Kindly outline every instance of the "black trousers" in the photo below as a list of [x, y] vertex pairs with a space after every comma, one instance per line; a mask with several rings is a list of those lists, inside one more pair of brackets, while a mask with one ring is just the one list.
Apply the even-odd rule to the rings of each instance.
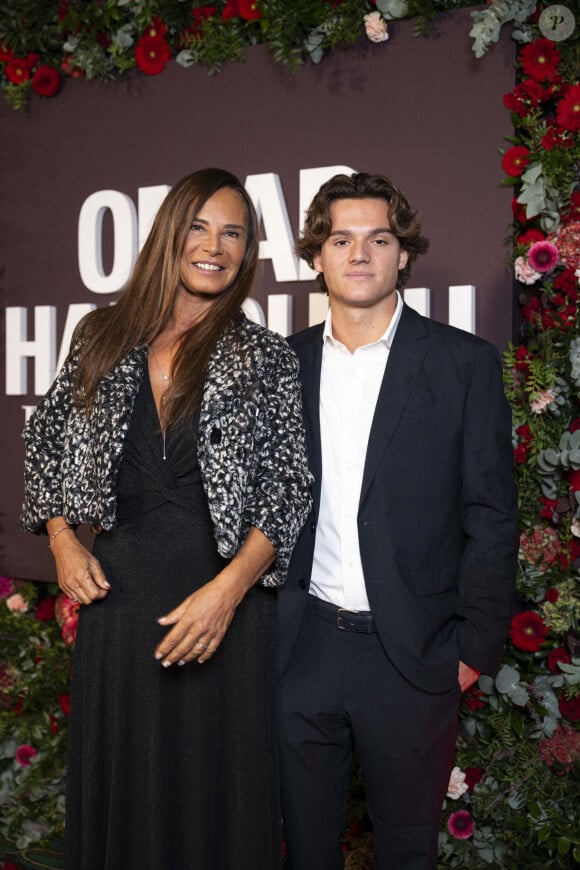
[[375, 870], [435, 870], [437, 863], [437, 844], [442, 805], [453, 763], [460, 694], [459, 686], [444, 694], [429, 694], [411, 685], [391, 663], [376, 633], [365, 634], [339, 630], [312, 597], [308, 604], [293, 655], [280, 681], [279, 696], [282, 808], [286, 838], [288, 870], [342, 870], [345, 861], [338, 841], [345, 827], [350, 772], [354, 749], [364, 771], [368, 809], [375, 831]]

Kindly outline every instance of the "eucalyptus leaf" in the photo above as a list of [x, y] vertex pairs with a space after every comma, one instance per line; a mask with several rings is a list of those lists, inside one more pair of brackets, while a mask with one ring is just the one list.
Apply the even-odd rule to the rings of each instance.
[[503, 694], [508, 693], [518, 685], [520, 675], [517, 670], [506, 664], [501, 669], [497, 675], [495, 680], [495, 684], [498, 691]]
[[509, 692], [509, 696], [514, 704], [521, 707], [525, 706], [529, 699], [529, 694], [526, 689], [522, 686], [517, 686]]

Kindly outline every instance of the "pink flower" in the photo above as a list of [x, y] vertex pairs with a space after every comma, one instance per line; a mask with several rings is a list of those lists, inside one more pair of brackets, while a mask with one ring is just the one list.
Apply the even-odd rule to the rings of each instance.
[[580, 733], [575, 733], [568, 724], [558, 725], [551, 739], [543, 739], [539, 741], [538, 748], [542, 759], [547, 766], [556, 768], [555, 772], [560, 775], [571, 772], [575, 763], [580, 759]]
[[28, 608], [28, 604], [20, 593], [16, 593], [6, 598], [6, 605], [9, 610], [22, 613], [26, 612]]
[[556, 392], [551, 388], [539, 393], [534, 394], [534, 398], [530, 402], [530, 409], [536, 414], [542, 414], [546, 409], [554, 400], [556, 397]]
[[4, 598], [11, 594], [14, 590], [14, 584], [12, 578], [7, 576], [0, 576], [0, 598]]
[[446, 796], [454, 800], [458, 800], [467, 790], [468, 786], [466, 783], [466, 775], [459, 767], [455, 766], [451, 773]]
[[78, 619], [79, 604], [72, 601], [69, 597], [61, 593], [56, 600], [55, 607], [55, 617], [61, 629], [62, 636], [66, 644], [71, 645], [75, 644]]
[[364, 16], [364, 23], [366, 35], [371, 42], [380, 43], [388, 40], [389, 36], [386, 22], [379, 11], [374, 11]]
[[33, 747], [29, 745], [23, 744], [17, 748], [16, 753], [16, 759], [19, 764], [23, 766], [30, 766], [32, 757], [33, 759], [37, 754], [37, 750]]
[[559, 259], [559, 254], [558, 249], [552, 242], [546, 241], [536, 241], [530, 248], [528, 252], [528, 260], [529, 264], [536, 272], [545, 273], [552, 271], [558, 263]]
[[467, 839], [472, 836], [475, 825], [471, 815], [465, 810], [459, 810], [452, 814], [447, 821], [447, 827], [452, 836], [458, 839]]
[[541, 278], [541, 273], [532, 268], [528, 261], [522, 256], [516, 258], [514, 265], [515, 278], [522, 283], [529, 285], [533, 284]]

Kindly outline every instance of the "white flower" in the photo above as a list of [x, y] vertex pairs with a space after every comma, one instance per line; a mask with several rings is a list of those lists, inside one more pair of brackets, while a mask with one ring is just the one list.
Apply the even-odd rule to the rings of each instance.
[[375, 43], [383, 42], [389, 39], [386, 21], [382, 17], [380, 11], [375, 11], [364, 16], [364, 22], [366, 34], [369, 40]]
[[532, 268], [528, 262], [522, 255], [516, 258], [514, 264], [515, 278], [522, 283], [529, 285], [533, 284], [542, 277], [541, 273]]
[[576, 518], [572, 523], [571, 526], [571, 530], [572, 534], [576, 537], [580, 537], [580, 519]]
[[452, 769], [450, 777], [447, 794], [446, 796], [454, 800], [458, 799], [467, 791], [468, 787], [465, 781], [467, 775], [457, 766]]

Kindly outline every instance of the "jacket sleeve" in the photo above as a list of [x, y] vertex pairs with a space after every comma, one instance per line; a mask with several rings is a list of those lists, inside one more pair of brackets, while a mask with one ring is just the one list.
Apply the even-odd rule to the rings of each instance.
[[301, 406], [301, 391], [298, 378], [298, 360], [286, 342], [280, 341], [269, 355], [271, 361], [263, 378], [261, 404], [255, 444], [256, 454], [255, 477], [244, 506], [244, 526], [255, 526], [265, 534], [276, 550], [276, 561], [260, 581], [264, 586], [277, 586], [284, 582], [293, 548], [311, 507], [310, 486], [313, 479], [308, 469]]
[[504, 394], [499, 356], [493, 345], [481, 344], [473, 366], [464, 411], [462, 473], [462, 525], [465, 537], [465, 547], [460, 572], [458, 614], [462, 620], [460, 631], [460, 659], [485, 674], [494, 674], [498, 668], [513, 609], [513, 600], [519, 542], [517, 495], [513, 477], [513, 455], [511, 445], [511, 419], [510, 410]]
[[24, 499], [20, 520], [21, 531], [37, 534], [44, 533], [46, 520], [64, 513], [61, 466], [63, 457], [66, 423], [72, 407], [72, 376], [76, 363], [76, 354], [71, 351], [52, 385], [27, 422], [23, 434], [25, 445], [25, 457], [24, 470], [25, 486]]

